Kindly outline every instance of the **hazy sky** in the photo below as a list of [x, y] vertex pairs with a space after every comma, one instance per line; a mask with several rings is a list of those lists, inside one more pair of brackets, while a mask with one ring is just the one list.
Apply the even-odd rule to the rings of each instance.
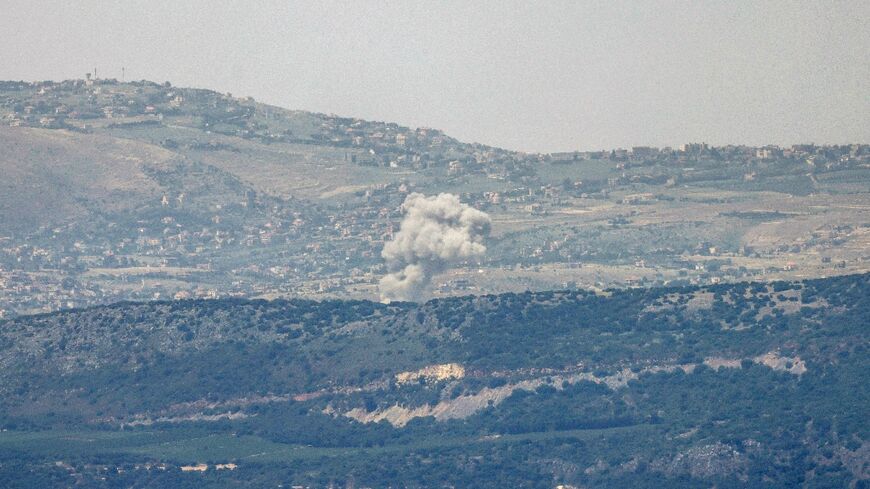
[[870, 142], [870, 1], [834, 2], [656, 2], [648, 0], [587, 2], [357, 2], [333, 3], [181, 1], [55, 2], [0, 0], [0, 79], [34, 80], [80, 78], [97, 66], [99, 76], [120, 78], [122, 65], [129, 79], [146, 79], [252, 96], [261, 101], [286, 107], [439, 128], [460, 139], [527, 151], [552, 151], [677, 144], [690, 141], [753, 144]]

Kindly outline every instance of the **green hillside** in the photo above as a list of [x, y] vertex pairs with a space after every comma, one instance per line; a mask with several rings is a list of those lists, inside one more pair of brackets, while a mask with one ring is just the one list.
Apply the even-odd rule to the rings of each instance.
[[[74, 483], [105, 486], [257, 487], [274, 486], [442, 487], [446, 484], [481, 487], [713, 487], [860, 487], [868, 481], [868, 391], [866, 385], [870, 274], [795, 282], [747, 283], [592, 292], [577, 290], [438, 299], [422, 304], [381, 304], [364, 301], [246, 300], [236, 299], [127, 303], [18, 318], [0, 323], [0, 487], [64, 486]], [[184, 470], [197, 464], [205, 464], [205, 472]]]

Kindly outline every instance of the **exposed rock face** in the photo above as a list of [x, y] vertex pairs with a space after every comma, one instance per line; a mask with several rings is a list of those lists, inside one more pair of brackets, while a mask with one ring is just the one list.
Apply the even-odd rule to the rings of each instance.
[[[562, 389], [563, 381], [572, 384], [582, 381], [588, 381], [603, 384], [612, 389], [617, 389], [625, 386], [631, 380], [638, 378], [639, 374], [628, 369], [624, 369], [611, 375], [600, 377], [588, 372], [566, 373], [562, 375], [551, 375], [546, 377], [529, 379], [492, 388], [484, 388], [475, 393], [459, 396], [453, 399], [445, 399], [434, 405], [423, 405], [415, 407], [407, 407], [396, 405], [370, 412], [362, 408], [354, 408], [343, 415], [364, 423], [377, 422], [385, 420], [397, 427], [403, 426], [414, 418], [431, 416], [440, 421], [450, 419], [460, 419], [465, 418], [491, 405], [498, 405], [517, 390], [533, 391], [542, 385], [549, 385], [557, 389]], [[641, 372], [672, 371], [678, 369], [690, 370], [694, 365], [681, 366], [649, 367]]]
[[733, 447], [719, 442], [712, 444], [697, 446], [677, 454], [672, 460], [661, 459], [652, 463], [651, 468], [669, 475], [688, 474], [696, 478], [703, 478], [715, 476], [724, 476], [741, 473], [748, 466], [748, 460], [746, 456], [738, 451]]
[[795, 375], [801, 375], [807, 371], [806, 363], [798, 357], [790, 357], [780, 356], [778, 352], [769, 352], [765, 354], [757, 357], [753, 361], [769, 367], [775, 370], [785, 371]]
[[[589, 372], [565, 371], [541, 377], [535, 377], [496, 387], [482, 389], [476, 393], [463, 395], [450, 399], [444, 399], [433, 405], [410, 406], [395, 405], [371, 411], [361, 408], [355, 408], [341, 414], [363, 423], [386, 421], [397, 427], [402, 427], [414, 418], [431, 416], [440, 421], [466, 418], [489, 406], [499, 404], [518, 390], [532, 391], [546, 384], [560, 390], [564, 383], [573, 384], [582, 381], [587, 381], [602, 384], [613, 390], [625, 387], [629, 381], [636, 379], [643, 373], [672, 372], [678, 369], [690, 374], [695, 368], [696, 364], [666, 364], [647, 367], [636, 371], [626, 368], [609, 375], [600, 377]], [[800, 358], [781, 356], [776, 352], [771, 352], [750, 359], [711, 357], [705, 359], [703, 363], [711, 368], [742, 368], [742, 360], [749, 360], [773, 369], [787, 372], [794, 375], [800, 375], [807, 371], [805, 363]], [[416, 371], [402, 372], [395, 376], [396, 384], [401, 385], [420, 380], [437, 381], [460, 379], [465, 376], [464, 366], [454, 363], [427, 366]], [[328, 412], [333, 415], [336, 411], [330, 408]]]
[[396, 382], [399, 384], [414, 382], [423, 379], [427, 381], [440, 381], [454, 379], [462, 379], [465, 375], [465, 370], [462, 365], [455, 363], [449, 363], [445, 364], [435, 365], [428, 366], [416, 371], [402, 372], [395, 375]]
[[[752, 362], [766, 366], [774, 370], [787, 372], [793, 375], [799, 376], [807, 372], [806, 363], [799, 357], [794, 357], [782, 356], [778, 351], [773, 351], [748, 359]], [[704, 360], [704, 364], [713, 369], [724, 368], [742, 368], [742, 359], [714, 357], [709, 357]]]

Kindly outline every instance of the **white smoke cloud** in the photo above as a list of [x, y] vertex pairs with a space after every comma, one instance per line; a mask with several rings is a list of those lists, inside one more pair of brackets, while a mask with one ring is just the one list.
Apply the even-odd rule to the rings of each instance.
[[379, 288], [383, 300], [420, 300], [428, 287], [434, 274], [444, 270], [449, 264], [483, 256], [486, 250], [484, 240], [489, 233], [491, 222], [488, 214], [461, 203], [457, 195], [445, 193], [430, 197], [417, 193], [409, 194], [403, 204], [405, 216], [393, 241], [386, 243], [382, 252], [389, 273], [380, 280]]

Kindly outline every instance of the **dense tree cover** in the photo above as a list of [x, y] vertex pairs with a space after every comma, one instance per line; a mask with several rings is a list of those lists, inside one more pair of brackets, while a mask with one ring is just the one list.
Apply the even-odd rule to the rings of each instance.
[[[840, 487], [867, 483], [869, 402], [867, 384], [870, 274], [801, 282], [592, 292], [562, 291], [444, 299], [418, 305], [345, 302], [215, 300], [123, 304], [0, 322], [0, 425], [11, 432], [0, 433], [0, 487], [65, 486], [71, 482], [117, 488], [138, 485], [192, 487], [355, 484], [376, 487], [553, 487], [558, 484], [604, 487], [678, 486], [683, 487]], [[397, 406], [429, 406], [530, 380], [534, 387], [518, 388], [459, 419], [414, 418], [404, 425], [359, 422], [342, 414], [355, 407], [369, 413]], [[466, 377], [397, 384], [395, 373], [447, 362], [463, 364]], [[197, 462], [220, 463], [232, 460], [240, 465], [236, 471], [179, 472], [178, 464]], [[600, 379], [628, 368], [637, 375], [625, 385], [606, 386]], [[775, 352], [782, 361], [776, 369], [762, 363], [760, 355]], [[731, 359], [728, 365], [715, 369], [703, 363], [710, 358]], [[588, 375], [579, 381], [558, 381], [565, 372]], [[41, 431], [46, 437], [28, 443], [18, 438]], [[124, 422], [144, 419], [156, 424], [121, 427]], [[166, 470], [142, 467], [146, 464], [167, 463]], [[799, 361], [807, 371], [788, 371]]]

